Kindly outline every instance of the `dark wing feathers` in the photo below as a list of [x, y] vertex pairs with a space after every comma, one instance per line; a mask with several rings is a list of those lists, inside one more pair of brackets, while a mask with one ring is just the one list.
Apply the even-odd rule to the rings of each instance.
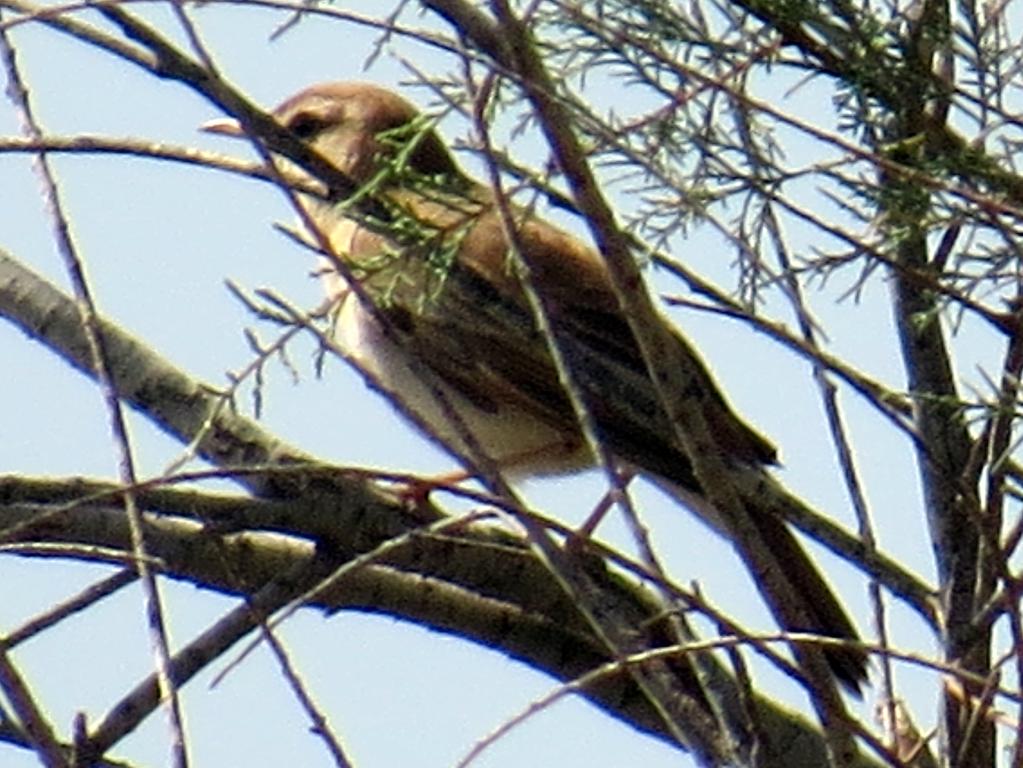
[[[602, 262], [577, 239], [542, 221], [530, 219], [519, 225], [518, 240], [537, 284], [542, 285], [561, 349], [604, 437], [620, 456], [696, 491], [689, 462], [670, 440], [670, 430], [631, 329], [619, 309]], [[498, 213], [484, 201], [467, 231], [460, 233], [462, 258], [450, 268], [436, 300], [423, 310], [426, 321], [420, 343], [435, 348], [445, 343], [456, 346], [447, 355], [423, 354], [423, 359], [450, 380], [458, 380], [470, 399], [478, 402], [485, 392], [503, 391], [495, 382], [505, 381], [508, 396], [540, 418], [569, 431], [577, 429], [569, 403], [528, 308], [524, 294], [513, 269]], [[735, 460], [755, 464], [775, 463], [775, 448], [734, 414], [695, 351], [678, 334], [673, 334], [676, 351], [696, 375], [699, 401], [705, 403], [705, 414], [723, 452]]]

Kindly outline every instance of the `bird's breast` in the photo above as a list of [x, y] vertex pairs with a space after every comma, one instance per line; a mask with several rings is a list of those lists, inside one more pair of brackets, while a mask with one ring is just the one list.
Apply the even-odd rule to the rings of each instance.
[[[419, 427], [462, 453], [472, 456], [470, 441], [464, 436], [467, 429], [476, 444], [511, 477], [579, 471], [593, 463], [590, 453], [582, 446], [578, 433], [566, 434], [512, 403], [497, 402], [491, 407], [481, 408], [445, 382], [423, 361], [408, 352], [382, 324], [383, 320], [374, 314], [332, 269], [323, 272], [327, 294], [340, 302], [334, 329], [335, 341], [403, 414]], [[450, 416], [449, 409], [457, 413], [457, 418]]]

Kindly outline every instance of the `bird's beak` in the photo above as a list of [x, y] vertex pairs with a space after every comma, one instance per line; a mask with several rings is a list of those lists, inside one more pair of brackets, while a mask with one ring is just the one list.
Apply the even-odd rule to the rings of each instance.
[[239, 137], [244, 136], [244, 132], [239, 122], [232, 118], [218, 118], [206, 122], [199, 126], [199, 130], [203, 132], [232, 137]]

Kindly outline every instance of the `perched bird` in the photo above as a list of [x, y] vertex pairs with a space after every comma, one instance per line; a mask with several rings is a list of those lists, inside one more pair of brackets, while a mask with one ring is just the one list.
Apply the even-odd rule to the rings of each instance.
[[[349, 202], [307, 198], [310, 215], [374, 307], [368, 308], [332, 266], [325, 269], [328, 292], [340, 302], [336, 334], [338, 343], [418, 416], [431, 432], [466, 452], [465, 426], [483, 452], [512, 477], [577, 470], [595, 463], [526, 298], [492, 191], [464, 174], [439, 136], [411, 103], [393, 92], [370, 84], [341, 82], [315, 85], [289, 98], [272, 112], [279, 124], [307, 143], [383, 207], [370, 215]], [[600, 254], [577, 238], [531, 214], [515, 208], [515, 244], [530, 267], [530, 279], [550, 310], [560, 347], [601, 438], [619, 460], [671, 488], [706, 515], [702, 492], [689, 459], [676, 443], [630, 326], [622, 313]], [[802, 605], [810, 625], [785, 628], [856, 640], [856, 631], [837, 598], [784, 522], [766, 510], [750, 509], [748, 513]], [[777, 461], [774, 446], [735, 415], [692, 346], [674, 330], [672, 351], [694, 371], [705, 418], [728, 465], [761, 471]], [[858, 649], [828, 648], [824, 654], [836, 677], [855, 691], [865, 677], [866, 658]], [[235, 136], [242, 132], [235, 120], [215, 120], [205, 130]], [[432, 390], [439, 387], [464, 424], [454, 425]]]

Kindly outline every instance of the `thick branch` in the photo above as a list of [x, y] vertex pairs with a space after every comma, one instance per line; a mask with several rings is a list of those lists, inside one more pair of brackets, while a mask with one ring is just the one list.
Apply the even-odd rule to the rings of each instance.
[[[350, 572], [317, 597], [314, 606], [331, 612], [344, 609], [386, 613], [492, 647], [563, 680], [569, 681], [609, 661], [570, 605], [565, 605], [546, 571], [520, 542], [501, 532], [476, 526], [451, 536], [417, 535], [379, 561]], [[156, 514], [147, 506], [147, 546], [166, 574], [229, 594], [253, 594], [281, 574], [315, 560], [317, 548], [304, 537], [251, 531], [223, 535], [179, 515]], [[119, 549], [127, 547], [128, 533], [124, 514], [117, 504], [103, 501], [68, 504], [70, 499], [103, 491], [104, 486], [11, 478], [0, 483], [0, 530], [19, 529], [20, 538]], [[817, 766], [823, 764], [823, 744], [817, 731], [801, 717], [758, 698], [758, 718], [772, 736], [767, 766]], [[165, 508], [175, 492], [184, 510], [205, 509], [243, 513], [281, 530], [289, 519], [301, 520], [301, 501], [288, 510], [289, 504], [189, 492], [139, 491], [139, 504], [160, 501]], [[585, 695], [604, 709], [641, 729], [663, 737], [663, 725], [626, 673], [608, 676], [586, 689]], [[587, 570], [601, 583], [601, 601], [613, 600], [617, 610], [631, 612], [638, 627], [651, 624], [661, 608], [649, 595], [628, 583], [591, 567]], [[423, 563], [440, 563], [465, 573], [465, 583], [474, 579], [480, 586], [467, 589], [427, 573]]]

